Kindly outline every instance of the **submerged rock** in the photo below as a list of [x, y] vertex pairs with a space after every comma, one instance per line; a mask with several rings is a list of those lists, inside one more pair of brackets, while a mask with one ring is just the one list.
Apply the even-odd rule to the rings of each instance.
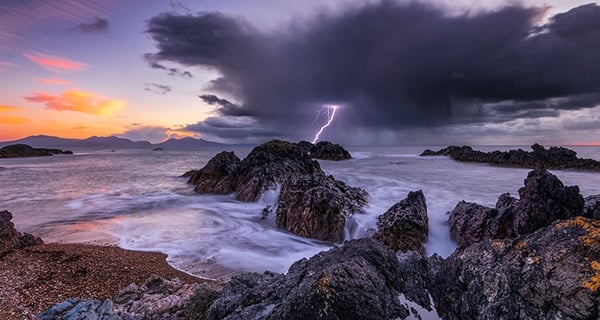
[[320, 253], [309, 259], [303, 259], [293, 264], [286, 275], [268, 273], [262, 274], [245, 274], [234, 278], [226, 287], [223, 294], [209, 309], [206, 319], [405, 319], [420, 312], [435, 313], [426, 288], [425, 271], [424, 259], [419, 256], [407, 257], [401, 263], [392, 250], [372, 239], [362, 239], [347, 242], [341, 247]]
[[[237, 199], [243, 201], [257, 201], [266, 191], [281, 188], [277, 205], [276, 218], [277, 225], [299, 235], [329, 241], [338, 242], [342, 240], [346, 216], [358, 211], [366, 204], [367, 194], [364, 190], [348, 186], [323, 172], [318, 162], [311, 159], [308, 153], [297, 144], [279, 140], [272, 140], [253, 149], [248, 156], [241, 161], [232, 153], [222, 152], [210, 160], [204, 168], [187, 172], [184, 176], [189, 176], [189, 183], [195, 184], [195, 190], [200, 193], [234, 193]], [[263, 211], [263, 216], [273, 209], [269, 208]]]
[[74, 153], [71, 151], [65, 151], [57, 149], [34, 148], [28, 145], [22, 144], [17, 144], [13, 145], [6, 146], [0, 149], [0, 158], [5, 158], [28, 157], [37, 157], [50, 156], [58, 154], [64, 154], [71, 155]]
[[598, 319], [600, 307], [599, 301], [600, 275], [600, 221], [577, 217], [568, 220], [558, 221], [548, 227], [540, 229], [529, 235], [509, 240], [488, 240], [457, 250], [445, 261], [433, 275], [432, 293], [443, 319]]
[[344, 238], [344, 230], [347, 216], [359, 211], [366, 203], [367, 194], [363, 189], [351, 187], [340, 181], [335, 180], [332, 176], [315, 174], [306, 176], [283, 185], [276, 212], [276, 224], [298, 235], [331, 242], [341, 242]]
[[537, 143], [531, 146], [532, 151], [528, 152], [521, 149], [516, 150], [485, 152], [473, 150], [470, 146], [451, 146], [435, 151], [427, 149], [420, 156], [438, 156], [442, 155], [447, 156], [457, 161], [470, 162], [488, 163], [496, 165], [505, 166], [530, 168], [561, 169], [572, 169], [600, 171], [600, 161], [578, 158], [575, 151], [562, 147], [551, 147], [547, 149]]
[[43, 243], [43, 241], [39, 238], [27, 233], [21, 234], [15, 229], [14, 225], [11, 221], [13, 216], [10, 212], [5, 210], [6, 211], [0, 211], [0, 257], [6, 254], [9, 250], [19, 249]]
[[549, 225], [558, 219], [565, 219], [584, 214], [583, 206], [584, 202], [577, 186], [564, 186], [556, 176], [545, 170], [532, 170], [528, 175], [523, 187], [519, 189], [520, 200], [513, 198], [508, 194], [504, 194], [499, 197], [496, 208], [490, 208], [477, 204], [460, 201], [450, 214], [449, 221], [451, 235], [458, 242], [459, 246], [464, 246], [488, 239], [495, 239], [510, 238], [531, 233], [538, 229]]
[[422, 191], [420, 190], [415, 192], [410, 192], [406, 198], [389, 208], [378, 220], [378, 229], [373, 237], [386, 245], [395, 251], [417, 251], [423, 254], [425, 253], [424, 243], [428, 240], [428, 221], [426, 201]]

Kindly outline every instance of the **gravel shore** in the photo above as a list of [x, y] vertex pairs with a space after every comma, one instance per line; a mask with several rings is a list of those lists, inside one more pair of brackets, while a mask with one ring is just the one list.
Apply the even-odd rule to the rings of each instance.
[[166, 279], [178, 278], [186, 283], [202, 282], [206, 281], [176, 270], [166, 263], [166, 255], [160, 253], [131, 251], [111, 246], [102, 246], [78, 244], [43, 244], [20, 250], [15, 250], [0, 258], [0, 319], [32, 319], [34, 315], [67, 298], [97, 299], [110, 298], [131, 283], [141, 285], [150, 275], [155, 274]]

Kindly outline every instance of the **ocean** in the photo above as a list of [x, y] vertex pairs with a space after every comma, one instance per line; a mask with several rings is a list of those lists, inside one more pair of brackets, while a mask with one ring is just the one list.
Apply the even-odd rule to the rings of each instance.
[[[0, 159], [0, 209], [13, 212], [13, 220], [18, 230], [41, 236], [45, 242], [84, 243], [115, 245], [127, 249], [162, 252], [168, 255], [168, 262], [176, 268], [198, 276], [212, 279], [225, 278], [242, 271], [262, 272], [267, 270], [284, 273], [293, 262], [330, 248], [331, 244], [299, 237], [277, 228], [272, 215], [263, 220], [262, 208], [277, 201], [277, 190], [266, 193], [258, 202], [249, 203], [237, 201], [230, 195], [198, 195], [181, 175], [188, 170], [201, 168], [217, 151], [85, 150], [75, 150], [75, 155], [37, 158]], [[430, 234], [426, 247], [428, 255], [435, 253], [446, 257], [457, 247], [450, 237], [447, 222], [448, 214], [461, 199], [493, 207], [499, 194], [507, 192], [517, 196], [529, 169], [494, 167], [486, 164], [460, 163], [444, 157], [418, 157], [425, 147], [349, 148], [354, 159], [339, 162], [319, 161], [324, 171], [349, 184], [366, 189], [371, 196], [365, 214], [356, 214], [347, 221], [346, 239], [366, 237], [374, 232], [378, 216], [406, 196], [409, 191], [423, 190], [427, 201]], [[567, 185], [578, 185], [583, 196], [600, 194], [600, 172], [552, 171]], [[600, 159], [600, 147], [573, 147], [580, 157]], [[242, 159], [252, 148], [234, 148], [235, 153]], [[512, 149], [517, 147], [487, 147], [475, 147], [483, 151]]]

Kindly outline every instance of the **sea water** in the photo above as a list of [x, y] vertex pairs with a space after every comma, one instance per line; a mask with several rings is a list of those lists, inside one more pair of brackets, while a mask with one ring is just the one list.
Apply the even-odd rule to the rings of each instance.
[[[331, 248], [331, 244], [294, 235], [277, 227], [272, 214], [264, 219], [261, 209], [277, 201], [278, 189], [270, 190], [257, 202], [239, 202], [231, 195], [198, 195], [181, 175], [188, 170], [201, 168], [217, 151], [211, 151], [89, 150], [76, 150], [75, 155], [37, 158], [0, 159], [0, 210], [11, 210], [18, 230], [37, 234], [47, 242], [84, 243], [115, 245], [128, 249], [163, 252], [168, 255], [169, 263], [180, 270], [206, 278], [220, 278], [244, 271], [264, 271], [285, 272], [293, 262]], [[429, 220], [429, 239], [426, 245], [427, 253], [448, 256], [457, 247], [450, 237], [447, 221], [449, 213], [461, 199], [493, 207], [500, 193], [510, 192], [514, 197], [527, 175], [528, 169], [498, 167], [482, 164], [456, 162], [446, 157], [422, 157], [418, 156], [426, 147], [350, 148], [353, 159], [345, 161], [320, 161], [323, 170], [348, 184], [366, 189], [371, 197], [364, 213], [354, 215], [347, 220], [346, 240], [370, 236], [375, 230], [378, 216], [412, 191], [422, 190], [426, 198]], [[584, 196], [600, 194], [600, 173], [565, 170], [553, 172], [567, 185], [578, 185]], [[600, 147], [577, 147], [578, 156], [600, 160]], [[241, 158], [248, 154], [251, 148], [235, 148], [235, 152]], [[479, 147], [480, 150], [508, 149], [513, 147]]]

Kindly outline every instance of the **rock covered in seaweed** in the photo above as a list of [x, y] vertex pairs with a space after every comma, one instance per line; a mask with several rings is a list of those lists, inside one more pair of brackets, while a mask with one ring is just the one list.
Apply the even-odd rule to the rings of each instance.
[[0, 257], [7, 253], [8, 251], [16, 249], [21, 249], [26, 247], [44, 243], [41, 239], [30, 234], [26, 233], [21, 234], [15, 229], [14, 225], [11, 221], [13, 217], [9, 211], [3, 210], [5, 211], [0, 211]]
[[378, 224], [378, 229], [373, 237], [386, 245], [395, 251], [416, 251], [425, 254], [424, 244], [427, 240], [428, 236], [428, 221], [426, 201], [422, 190], [414, 192], [409, 192], [406, 198], [395, 204], [379, 217]]
[[564, 186], [556, 176], [545, 170], [533, 170], [528, 174], [523, 187], [519, 189], [520, 200], [516, 199], [505, 193], [499, 197], [496, 208], [490, 208], [477, 204], [460, 201], [450, 214], [449, 221], [451, 234], [461, 247], [487, 239], [495, 239], [510, 238], [531, 233], [538, 229], [549, 225], [557, 220], [570, 218], [579, 215], [583, 215], [583, 199], [577, 186]]
[[0, 158], [5, 158], [28, 157], [37, 157], [50, 156], [60, 154], [72, 155], [74, 153], [71, 151], [65, 151], [57, 149], [53, 149], [35, 148], [25, 144], [15, 144], [13, 145], [6, 146], [0, 149]]
[[528, 152], [521, 149], [516, 150], [485, 152], [474, 150], [469, 146], [451, 146], [435, 151], [428, 149], [422, 152], [421, 156], [438, 156], [442, 155], [447, 156], [457, 161], [487, 163], [503, 166], [522, 167], [536, 169], [542, 168], [547, 169], [572, 169], [600, 171], [600, 161], [578, 158], [575, 151], [562, 147], [551, 147], [547, 149], [537, 143], [531, 146], [532, 151]]
[[456, 251], [443, 263], [433, 276], [432, 291], [438, 310], [444, 319], [593, 319], [599, 318], [600, 276], [600, 221], [576, 217], [568, 220], [558, 221], [548, 227], [538, 230], [531, 234], [514, 239], [496, 240], [487, 240]]
[[359, 211], [366, 203], [367, 193], [362, 189], [348, 186], [343, 182], [335, 180], [332, 176], [316, 175], [305, 176], [283, 185], [276, 212], [276, 224], [298, 235], [331, 242], [341, 242], [344, 238], [344, 230], [347, 216]]

